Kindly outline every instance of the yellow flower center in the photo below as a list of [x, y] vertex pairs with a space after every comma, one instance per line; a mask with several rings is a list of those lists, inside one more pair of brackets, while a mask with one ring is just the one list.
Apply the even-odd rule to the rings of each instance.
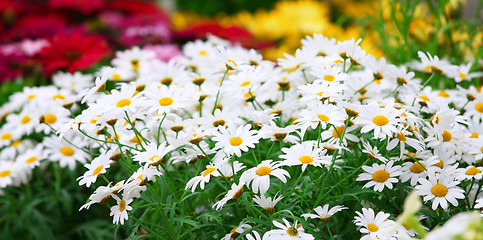
[[383, 126], [387, 124], [388, 124], [389, 121], [387, 117], [380, 115], [377, 116], [373, 118], [373, 123], [377, 125], [378, 126]]
[[36, 98], [36, 95], [30, 94], [32, 95], [28, 95], [27, 98], [28, 100], [32, 100], [32, 99]]
[[332, 82], [330, 81], [334, 81], [335, 77], [332, 75], [325, 75], [324, 78], [324, 80]]
[[163, 97], [165, 98], [161, 98], [159, 101], [159, 104], [162, 106], [169, 106], [173, 103], [173, 99], [169, 97]]
[[273, 137], [278, 141], [285, 139], [288, 134], [289, 133], [275, 133], [274, 132]]
[[439, 92], [437, 96], [444, 97], [446, 98], [449, 97], [449, 94], [443, 90]]
[[242, 138], [238, 137], [234, 137], [229, 140], [231, 141], [229, 141], [232, 146], [238, 146], [242, 144], [243, 142]]
[[161, 83], [167, 86], [169, 86], [173, 81], [174, 80], [170, 77], [165, 77], [167, 78], [162, 78], [164, 79], [160, 80]]
[[14, 147], [16, 147], [22, 143], [22, 141], [21, 140], [17, 140], [17, 141], [12, 142], [11, 146]]
[[71, 147], [65, 146], [64, 148], [63, 146], [60, 150], [61, 153], [65, 156], [70, 156], [74, 155], [74, 151]]
[[159, 157], [160, 156], [156, 155], [151, 157], [148, 159], [152, 162], [154, 162], [154, 159]]
[[441, 159], [438, 163], [431, 165], [433, 166], [440, 167], [438, 168], [443, 169], [444, 165], [444, 163]]
[[318, 114], [317, 116], [321, 121], [328, 122], [330, 120], [329, 117], [323, 114]]
[[123, 200], [121, 200], [119, 204], [119, 211], [122, 212], [124, 211], [126, 206], [126, 202]]
[[313, 162], [313, 158], [309, 156], [305, 156], [307, 155], [300, 157], [299, 160], [301, 162], [304, 164], [308, 164]]
[[226, 122], [225, 121], [225, 120], [220, 119], [222, 120], [217, 120], [213, 122], [213, 126], [216, 127], [220, 126], [224, 126]]
[[201, 50], [197, 53], [201, 56], [205, 56], [209, 53], [205, 50]]
[[417, 163], [415, 163], [410, 167], [410, 171], [414, 173], [417, 173], [418, 174], [424, 171], [425, 171], [425, 165], [421, 163], [415, 162]]
[[57, 121], [57, 117], [53, 114], [49, 114], [51, 113], [44, 115], [44, 117], [43, 121], [47, 124], [53, 124]]
[[25, 125], [26, 124], [30, 122], [31, 118], [29, 116], [25, 116], [21, 119], [21, 123]]
[[442, 135], [443, 139], [443, 142], [448, 142], [452, 139], [452, 135], [449, 131], [445, 130], [444, 130]]
[[116, 73], [115, 73], [111, 75], [111, 79], [115, 81], [117, 81], [121, 80], [121, 75]]
[[480, 153], [481, 151], [483, 154], [483, 145], [480, 149]]
[[430, 99], [426, 96], [419, 96], [421, 97], [418, 97], [424, 101], [430, 101]]
[[250, 85], [251, 82], [250, 81], [246, 81], [244, 82], [239, 86], [244, 87]]
[[117, 101], [119, 102], [115, 105], [120, 108], [127, 106], [131, 104], [131, 100], [127, 99], [123, 99], [119, 101]]
[[475, 105], [475, 110], [476, 110], [481, 113], [483, 113], [483, 103], [480, 102]]
[[431, 188], [431, 192], [434, 196], [439, 197], [443, 197], [447, 195], [448, 191], [447, 187], [441, 184], [436, 184]]
[[100, 166], [98, 166], [93, 172], [93, 176], [97, 176], [102, 170], [104, 166], [102, 165]]
[[216, 170], [215, 168], [208, 168], [204, 171], [203, 176], [204, 177], [205, 177]]
[[0, 177], [3, 177], [1, 178], [9, 176], [11, 173], [11, 171], [9, 170], [5, 170], [1, 172], [0, 173]]
[[460, 71], [459, 76], [461, 79], [466, 79], [467, 75], [465, 73], [461, 73]]
[[33, 156], [29, 158], [24, 162], [28, 164], [36, 161], [37, 159], [37, 157], [35, 156]]
[[272, 171], [271, 168], [264, 166], [260, 167], [256, 172], [256, 173], [258, 176], [262, 176], [269, 175], [271, 172]]
[[475, 132], [473, 132], [470, 137], [471, 138], [479, 138], [479, 134]]
[[140, 66], [139, 65], [139, 60], [135, 59], [134, 59], [132, 60], [131, 61], [132, 69], [134, 70], [138, 70]]
[[368, 223], [367, 228], [370, 232], [377, 232], [379, 228], [378, 227], [377, 225], [373, 224], [369, 224]]
[[235, 199], [240, 197], [242, 194], [244, 190], [244, 187], [241, 187], [232, 197], [231, 199]]
[[170, 129], [176, 132], [178, 132], [182, 130], [183, 130], [184, 126], [172, 126]]
[[12, 139], [12, 134], [8, 133], [3, 134], [0, 138], [2, 140], [8, 140]]
[[286, 230], [286, 231], [289, 236], [298, 236], [298, 230], [296, 228], [292, 227], [291, 227]]
[[383, 183], [388, 180], [389, 176], [389, 173], [387, 171], [383, 170], [379, 170], [375, 172], [372, 177], [373, 181], [380, 183]]
[[339, 138], [341, 137], [345, 127], [344, 126], [341, 126], [337, 127], [333, 130], [332, 135], [333, 137], [338, 139]]
[[469, 168], [466, 172], [466, 175], [471, 175], [473, 176], [479, 173], [481, 173], [481, 172], [478, 168], [474, 167]]
[[60, 99], [65, 100], [65, 97], [64, 96], [60, 94], [57, 94], [53, 96], [52, 99], [55, 100]]
[[403, 142], [407, 140], [406, 136], [402, 133], [397, 133], [396, 137], [397, 137], [398, 140], [403, 141]]

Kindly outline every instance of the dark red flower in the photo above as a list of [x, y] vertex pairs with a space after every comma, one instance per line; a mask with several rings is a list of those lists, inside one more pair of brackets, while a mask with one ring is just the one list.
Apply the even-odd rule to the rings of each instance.
[[106, 41], [101, 37], [97, 35], [87, 35], [79, 32], [68, 34], [59, 34], [47, 40], [49, 41], [50, 46], [43, 48], [40, 54], [40, 60], [43, 66], [45, 75], [51, 75], [56, 70], [63, 69], [72, 72], [79, 70], [84, 70], [91, 66], [95, 63], [100, 61], [103, 57], [107, 55], [110, 49]]
[[104, 0], [49, 0], [49, 7], [56, 9], [78, 11], [82, 13], [83, 14], [87, 15], [97, 11], [103, 9], [105, 5], [106, 4]]
[[[136, 0], [118, 0], [116, 1], [110, 1], [108, 2], [105, 10], [109, 10], [120, 11], [129, 15], [133, 14], [148, 15], [157, 14], [163, 11], [153, 2]], [[163, 12], [163, 14], [167, 15]]]
[[0, 83], [10, 79], [13, 79], [21, 75], [21, 67], [26, 60], [27, 59], [23, 56], [13, 55], [7, 55], [0, 52]]
[[176, 33], [175, 38], [182, 41], [189, 41], [200, 38], [205, 38], [207, 34], [211, 34], [217, 36], [221, 38], [226, 39], [233, 43], [239, 43], [243, 46], [249, 48], [253, 48], [262, 49], [266, 47], [273, 46], [273, 43], [265, 42], [258, 41], [249, 31], [241, 27], [235, 26], [223, 26], [217, 22], [211, 21], [192, 26]]
[[65, 31], [67, 27], [67, 23], [65, 19], [59, 15], [55, 14], [45, 14], [43, 15], [30, 15], [22, 18], [17, 21], [13, 27], [9, 30], [3, 38], [10, 40], [22, 40], [26, 38], [42, 38], [49, 37], [61, 32]]
[[118, 12], [106, 12], [101, 14], [100, 18], [105, 24], [105, 25], [114, 30], [117, 34], [116, 42], [118, 42], [122, 45], [130, 47], [135, 45], [158, 44], [169, 42], [171, 39], [171, 33], [169, 20], [163, 13], [157, 13], [149, 15], [130, 15], [126, 16]]

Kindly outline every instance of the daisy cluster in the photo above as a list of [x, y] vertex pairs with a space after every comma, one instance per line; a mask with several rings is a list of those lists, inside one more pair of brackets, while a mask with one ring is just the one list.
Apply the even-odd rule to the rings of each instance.
[[[465, 84], [482, 74], [470, 72], [473, 63], [457, 66], [421, 51], [419, 61], [403, 66], [396, 66], [368, 54], [359, 46], [360, 40], [337, 41], [317, 34], [302, 40], [302, 46], [293, 56], [288, 54], [277, 62], [267, 61], [255, 50], [248, 50], [215, 37], [188, 43], [183, 48], [183, 54], [167, 63], [157, 60], [154, 52], [137, 48], [117, 52], [109, 67], [103, 68], [92, 83], [92, 76], [77, 74], [59, 74], [54, 77], [55, 87], [28, 88], [12, 97], [12, 101], [2, 108], [6, 121], [0, 132], [1, 143], [4, 147], [0, 169], [0, 188], [26, 181], [29, 171], [43, 159], [58, 161], [61, 166], [75, 167], [77, 162], [85, 163], [86, 172], [77, 179], [80, 185], [98, 187], [81, 210], [97, 203], [116, 202], [110, 209], [114, 224], [123, 223], [129, 218], [135, 199], [143, 199], [147, 190], [155, 184], [169, 184], [175, 173], [184, 172], [184, 197], [193, 198], [199, 193], [212, 193], [207, 206], [199, 206], [195, 212], [227, 212], [241, 204], [246, 208], [246, 218], [230, 218], [241, 223], [222, 238], [233, 239], [242, 234], [249, 239], [314, 239], [336, 230], [318, 228], [319, 223], [333, 221], [333, 214], [347, 209], [348, 204], [336, 200], [340, 190], [352, 184], [366, 193], [376, 194], [387, 201], [401, 201], [414, 189], [422, 196], [428, 210], [449, 212], [450, 208], [459, 211], [474, 209], [481, 203], [483, 140], [483, 94], [480, 87], [459, 88], [452, 90], [434, 90], [427, 84], [434, 79], [448, 79]], [[360, 201], [350, 210], [363, 239], [393, 239], [417, 234], [394, 220], [394, 216], [380, 210], [372, 198]], [[32, 133], [51, 135], [53, 130], [61, 136], [46, 136], [42, 141], [29, 144]], [[108, 178], [111, 171], [119, 170], [123, 169], [123, 179]], [[261, 218], [267, 223], [253, 227], [248, 219]], [[101, 177], [107, 185], [97, 183]], [[153, 183], [162, 177], [164, 183]], [[28, 161], [35, 154], [37, 161]]]

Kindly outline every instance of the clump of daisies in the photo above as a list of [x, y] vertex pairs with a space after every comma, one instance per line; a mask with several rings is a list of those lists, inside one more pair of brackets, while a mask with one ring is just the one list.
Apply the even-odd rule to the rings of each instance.
[[[114, 224], [127, 224], [135, 230], [140, 229], [158, 238], [188, 238], [201, 237], [221, 239], [315, 239], [353, 236], [359, 232], [361, 239], [393, 239], [424, 236], [394, 219], [403, 211], [402, 202], [411, 191], [422, 197], [424, 204], [419, 211], [422, 225], [429, 230], [441, 224], [457, 213], [477, 209], [481, 204], [483, 141], [483, 94], [480, 88], [469, 84], [479, 73], [421, 52], [420, 61], [402, 66], [396, 66], [368, 54], [359, 46], [360, 40], [337, 41], [318, 35], [306, 38], [293, 56], [287, 54], [276, 62], [266, 61], [256, 50], [248, 50], [215, 37], [188, 43], [183, 47], [183, 54], [167, 63], [159, 61], [151, 51], [135, 48], [117, 52], [109, 67], [102, 68], [95, 79], [82, 87], [72, 86], [79, 93], [72, 96], [64, 94], [59, 108], [52, 110], [45, 100], [34, 110], [18, 110], [30, 100], [30, 89], [15, 97], [22, 100], [8, 106], [15, 112], [9, 114], [1, 136], [6, 146], [32, 132], [57, 133], [59, 137], [52, 136], [42, 141], [46, 146], [38, 150], [39, 159], [50, 159], [64, 166], [74, 167], [76, 162], [83, 163], [86, 170], [78, 179], [79, 185], [95, 189], [81, 210], [96, 204], [108, 204]], [[0, 166], [0, 187], [11, 185], [16, 175], [6, 160]], [[434, 90], [427, 83], [440, 80], [460, 82], [458, 89]], [[61, 139], [77, 147], [69, 151]], [[43, 107], [47, 108], [38, 117], [31, 115]], [[54, 113], [59, 124], [50, 121]], [[68, 88], [66, 82], [62, 81], [61, 89]], [[19, 123], [25, 125], [19, 130], [15, 126]]]

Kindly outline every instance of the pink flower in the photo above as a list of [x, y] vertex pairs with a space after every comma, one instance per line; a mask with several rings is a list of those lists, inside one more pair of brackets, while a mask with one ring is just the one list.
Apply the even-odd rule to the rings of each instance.
[[142, 49], [146, 50], [150, 50], [155, 52], [156, 54], [156, 58], [164, 62], [168, 62], [173, 58], [182, 54], [182, 53], [178, 46], [174, 44], [164, 44], [162, 45], [147, 45]]

